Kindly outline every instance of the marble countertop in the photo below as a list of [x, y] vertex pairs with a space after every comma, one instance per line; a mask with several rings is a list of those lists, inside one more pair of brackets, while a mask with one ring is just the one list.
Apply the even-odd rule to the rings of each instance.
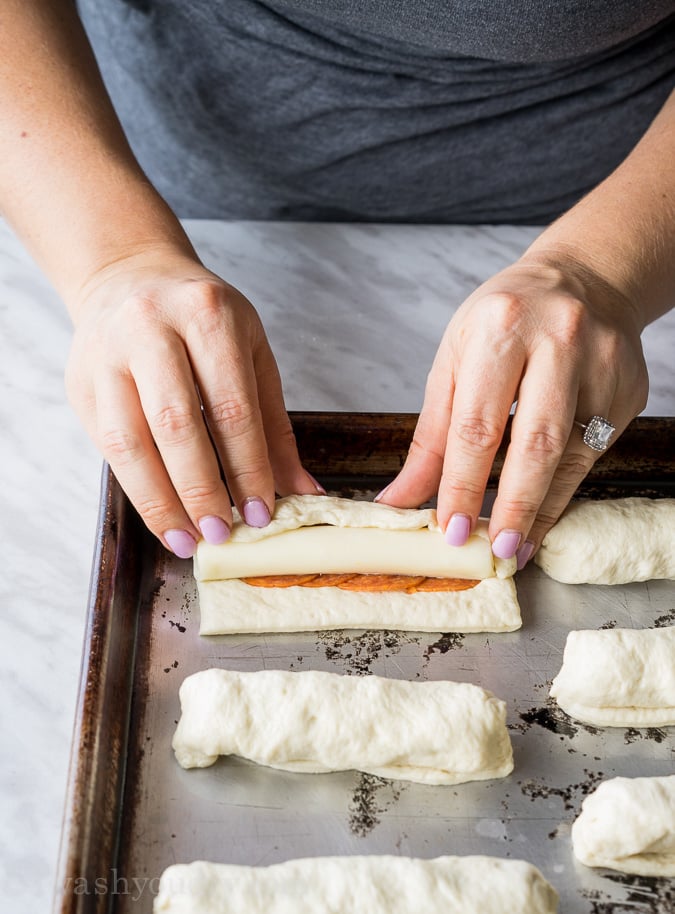
[[[0, 521], [5, 562], [1, 583], [3, 631], [0, 641], [0, 733], [0, 787], [4, 814], [0, 818], [0, 894], [13, 914], [48, 910], [51, 902], [74, 716], [98, 503], [101, 462], [66, 401], [62, 376], [69, 343], [70, 324], [62, 304], [9, 229], [0, 222], [0, 287], [2, 466]], [[244, 291], [259, 309], [281, 368], [288, 409], [368, 411], [418, 411], [425, 378], [443, 329], [456, 307], [479, 283], [516, 258], [538, 232], [526, 227], [445, 227], [188, 222], [187, 228], [206, 264]], [[644, 342], [652, 383], [646, 415], [675, 415], [672, 355], [675, 342], [675, 311], [646, 329]]]

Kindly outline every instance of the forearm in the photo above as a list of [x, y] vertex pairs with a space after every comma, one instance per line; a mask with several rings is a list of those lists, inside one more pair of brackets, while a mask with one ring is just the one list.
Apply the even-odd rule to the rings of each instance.
[[632, 304], [642, 328], [675, 305], [675, 91], [637, 146], [620, 166], [602, 183], [542, 233], [526, 253], [524, 259], [536, 259], [559, 255], [562, 261], [568, 258], [590, 269]]
[[0, 108], [2, 115], [0, 146], [0, 210], [16, 230], [62, 296], [73, 308], [81, 289], [104, 267], [145, 248], [168, 246], [191, 254], [191, 246], [177, 219], [145, 177], [132, 154], [106, 92], [92, 53], [72, 0], [3, 0], [0, 16]]

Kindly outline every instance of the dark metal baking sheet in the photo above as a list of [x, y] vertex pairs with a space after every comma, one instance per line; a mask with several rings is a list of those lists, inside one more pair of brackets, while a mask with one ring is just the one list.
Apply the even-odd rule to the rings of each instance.
[[[478, 853], [525, 858], [536, 864], [559, 891], [564, 914], [663, 913], [675, 910], [675, 882], [590, 870], [573, 861], [568, 831], [584, 797], [602, 779], [618, 775], [675, 773], [674, 728], [600, 730], [570, 721], [547, 698], [551, 678], [559, 669], [566, 634], [574, 628], [649, 627], [675, 623], [675, 583], [662, 581], [618, 587], [565, 586], [550, 580], [533, 566], [516, 578], [524, 623], [519, 633], [474, 635], [342, 631], [288, 635], [200, 637], [192, 565], [167, 555], [144, 528], [106, 469], [92, 585], [55, 909], [60, 914], [150, 912], [159, 875], [168, 864], [198, 859], [260, 864], [319, 854], [386, 853], [425, 856]], [[516, 768], [510, 778], [442, 788], [391, 781], [353, 772], [309, 776], [275, 771], [235, 759], [221, 759], [210, 769], [182, 771], [169, 748], [179, 713], [178, 687], [186, 674], [214, 665], [235, 669], [323, 669], [353, 675], [374, 674], [411, 679], [453, 679], [479, 683], [507, 701]], [[294, 414], [294, 426], [307, 466], [336, 492], [363, 497], [372, 495], [395, 473], [405, 457], [415, 417], [389, 414]], [[579, 495], [673, 494], [673, 419], [638, 419], [596, 466]]]

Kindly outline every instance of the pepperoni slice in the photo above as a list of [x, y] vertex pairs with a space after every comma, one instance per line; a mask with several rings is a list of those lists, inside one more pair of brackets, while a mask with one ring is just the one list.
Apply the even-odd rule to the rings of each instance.
[[285, 588], [293, 586], [306, 586], [319, 576], [316, 574], [298, 574], [296, 575], [279, 575], [259, 576], [245, 577], [240, 580], [252, 586], [275, 588]]
[[373, 574], [355, 574], [347, 580], [336, 585], [341, 589], [351, 591], [368, 592], [412, 592], [424, 580], [424, 576], [413, 576], [371, 573]]
[[358, 575], [349, 573], [320, 573], [313, 580], [309, 581], [302, 585], [306, 587], [326, 587], [330, 586], [334, 587], [343, 585]]
[[444, 578], [390, 574], [325, 573], [317, 574], [277, 575], [246, 577], [240, 580], [252, 586], [272, 588], [284, 588], [299, 586], [316, 588], [325, 587], [337, 587], [344, 590], [359, 592], [384, 593], [403, 592], [407, 593], [426, 592], [455, 592], [469, 589], [479, 584], [478, 580], [452, 578]]
[[415, 592], [454, 592], [471, 589], [477, 585], [480, 581], [471, 579], [447, 578], [428, 577], [423, 579], [421, 583], [415, 587]]

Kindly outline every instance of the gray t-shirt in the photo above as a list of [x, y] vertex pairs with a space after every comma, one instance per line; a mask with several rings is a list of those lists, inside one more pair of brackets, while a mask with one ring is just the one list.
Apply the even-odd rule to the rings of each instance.
[[254, 0], [77, 0], [79, 8], [109, 90], [132, 145], [146, 173], [181, 217], [465, 223], [497, 222], [542, 224], [556, 217], [612, 171], [640, 139], [675, 85], [675, 0]]

